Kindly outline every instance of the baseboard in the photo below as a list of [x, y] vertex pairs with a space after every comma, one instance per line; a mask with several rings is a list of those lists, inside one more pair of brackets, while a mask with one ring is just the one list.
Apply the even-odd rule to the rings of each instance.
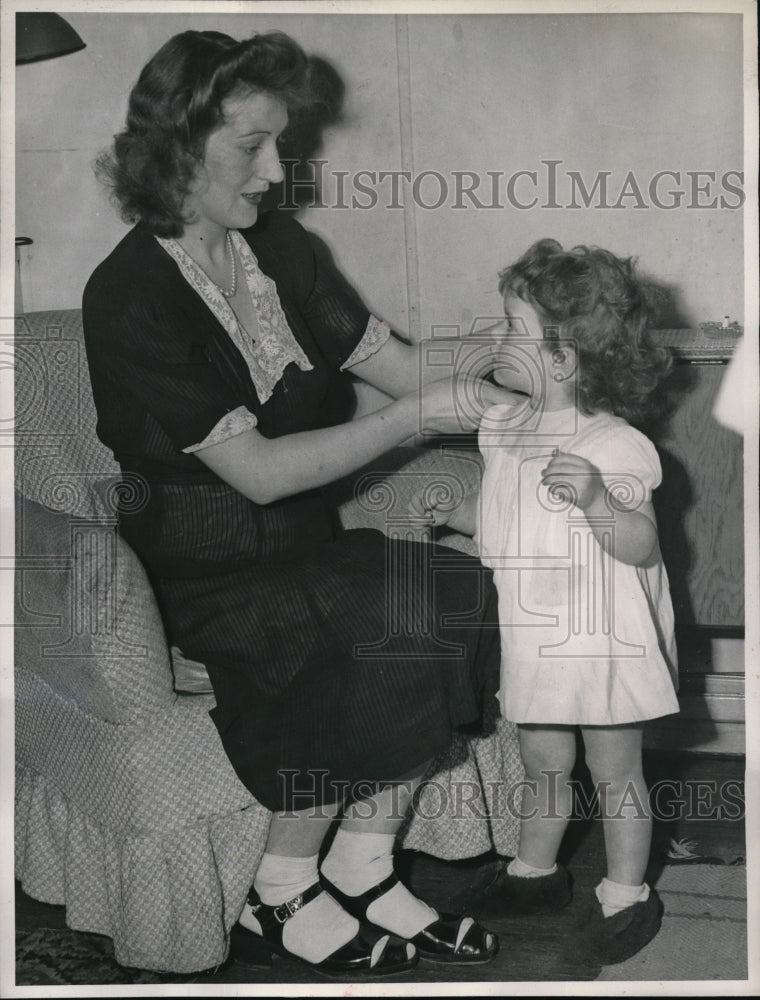
[[679, 696], [680, 713], [649, 722], [645, 731], [645, 746], [650, 749], [662, 749], [735, 755], [745, 755], [745, 679], [743, 673], [698, 673], [682, 675]]

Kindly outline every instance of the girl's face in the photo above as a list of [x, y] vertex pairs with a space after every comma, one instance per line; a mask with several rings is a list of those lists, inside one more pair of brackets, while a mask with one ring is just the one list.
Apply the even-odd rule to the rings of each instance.
[[[496, 366], [493, 372], [493, 377], [496, 382], [508, 388], [526, 391], [526, 386], [534, 384], [529, 375], [526, 382], [526, 375], [531, 369], [535, 375], [536, 365], [541, 371], [544, 366], [544, 330], [545, 320], [532, 305], [511, 292], [507, 292], [504, 299], [505, 318], [504, 329], [506, 335], [502, 345], [493, 349], [496, 356]], [[503, 365], [499, 364], [500, 355], [503, 360]]]
[[544, 320], [532, 304], [522, 299], [513, 293], [507, 293], [504, 299], [505, 316], [509, 335], [517, 337], [528, 338], [534, 341], [543, 341], [544, 333]]
[[190, 226], [210, 232], [215, 228], [248, 228], [256, 222], [261, 199], [271, 184], [280, 182], [283, 178], [277, 143], [287, 124], [286, 106], [280, 99], [266, 93], [249, 91], [229, 97], [223, 104], [224, 122], [207, 138], [203, 160], [184, 205], [191, 218]]

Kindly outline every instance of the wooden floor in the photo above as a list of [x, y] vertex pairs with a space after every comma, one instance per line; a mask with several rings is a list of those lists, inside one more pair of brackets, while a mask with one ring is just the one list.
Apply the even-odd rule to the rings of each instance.
[[[577, 820], [572, 823], [560, 856], [574, 877], [574, 901], [568, 908], [550, 916], [509, 918], [488, 923], [500, 938], [500, 951], [494, 963], [477, 967], [419, 965], [413, 972], [383, 980], [390, 983], [578, 981], [595, 979], [600, 970], [563, 957], [564, 944], [577, 913], [605, 872], [601, 822]], [[655, 822], [649, 880], [656, 878], [672, 840], [694, 842], [697, 853], [728, 863], [742, 862], [745, 854], [745, 830], [742, 804], [744, 769], [743, 758], [671, 754], [649, 751], [644, 761], [649, 788], [659, 782], [661, 816]], [[486, 856], [467, 862], [448, 863], [410, 852], [402, 852], [398, 861], [399, 871], [417, 894], [441, 910], [445, 909], [490, 877], [495, 867], [495, 858]], [[268, 966], [250, 966], [239, 951], [217, 972], [188, 976], [165, 976], [164, 983], [199, 983], [211, 993], [215, 984], [328, 983], [326, 979], [297, 964], [277, 958]], [[65, 909], [39, 903], [17, 890], [16, 933], [39, 928], [65, 928]]]

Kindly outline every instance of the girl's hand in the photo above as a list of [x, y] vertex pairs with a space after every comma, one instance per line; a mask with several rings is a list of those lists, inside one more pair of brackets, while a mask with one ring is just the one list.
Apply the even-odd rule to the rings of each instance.
[[[619, 562], [639, 566], [650, 565], [657, 552], [657, 530], [651, 500], [639, 501], [638, 506], [630, 509], [610, 501], [599, 469], [586, 459], [574, 454], [563, 454], [557, 449], [542, 474], [542, 481], [553, 496], [572, 503], [587, 514], [604, 515], [589, 517], [589, 525], [599, 544]], [[610, 531], [610, 518], [614, 518], [614, 530]]]
[[477, 494], [455, 495], [445, 484], [437, 484], [433, 478], [430, 485], [413, 495], [409, 503], [409, 512], [412, 518], [421, 520], [424, 526], [438, 527], [442, 525], [448, 525], [454, 530], [471, 536], [475, 534], [476, 526]]
[[562, 453], [557, 449], [546, 467], [542, 472], [542, 482], [548, 488], [551, 495], [557, 499], [572, 503], [585, 512], [604, 497], [605, 488], [602, 477], [597, 467], [581, 456]]
[[411, 497], [409, 504], [409, 513], [415, 519], [419, 519], [427, 525], [438, 527], [447, 524], [454, 511], [444, 501], [440, 492], [425, 489], [419, 491]]

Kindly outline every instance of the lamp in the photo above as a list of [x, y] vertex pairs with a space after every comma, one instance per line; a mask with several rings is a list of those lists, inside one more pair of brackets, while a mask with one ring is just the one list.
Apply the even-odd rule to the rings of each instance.
[[16, 64], [39, 61], [81, 50], [86, 45], [77, 33], [60, 15], [53, 13], [16, 13]]

